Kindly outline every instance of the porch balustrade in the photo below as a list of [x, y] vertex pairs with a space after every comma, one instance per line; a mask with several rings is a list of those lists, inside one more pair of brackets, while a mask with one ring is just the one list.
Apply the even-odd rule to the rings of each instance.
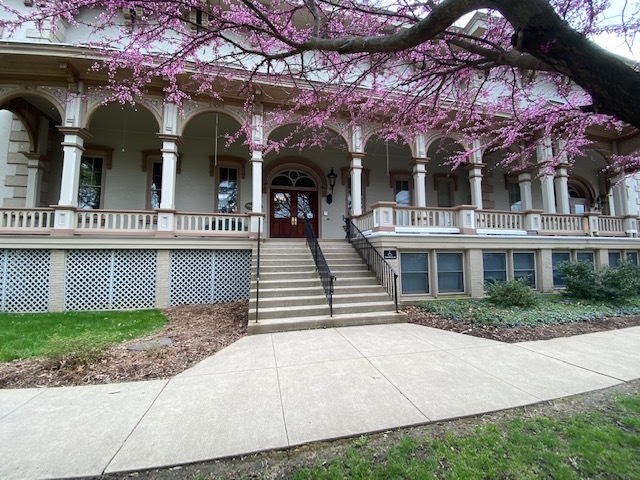
[[[475, 210], [473, 206], [464, 206], [452, 208], [412, 207], [398, 207], [392, 202], [379, 202], [371, 207], [371, 210], [353, 219], [354, 224], [363, 232], [373, 232], [378, 231], [402, 233], [461, 233], [496, 234], [522, 235], [536, 233], [543, 235], [590, 236], [602, 236], [613, 237], [630, 235], [623, 217], [604, 216], [597, 212], [589, 212], [585, 214], [546, 214], [539, 211], [519, 212], [488, 210]], [[476, 223], [472, 226], [466, 225], [470, 221], [463, 222], [463, 215], [470, 216]], [[640, 219], [632, 224], [637, 225], [640, 232]]]
[[176, 234], [195, 234], [201, 236], [225, 234], [232, 233], [246, 235], [248, 234], [250, 221], [248, 215], [220, 214], [186, 213], [176, 213]]
[[394, 212], [395, 214], [395, 226], [411, 226], [427, 228], [446, 228], [458, 226], [457, 211], [453, 211], [449, 209], [424, 208], [396, 207]]
[[77, 223], [74, 231], [79, 234], [92, 233], [151, 233], [155, 232], [157, 224], [157, 213], [150, 211], [133, 211], [81, 210], [76, 212]]
[[[73, 234], [81, 235], [88, 234], [101, 234], [144, 235], [155, 236], [158, 230], [158, 214], [154, 211], [85, 210], [76, 210]], [[198, 213], [175, 213], [176, 225], [174, 234], [178, 235], [223, 236], [230, 235], [249, 236], [250, 224], [249, 215], [211, 214]], [[28, 209], [24, 208], [0, 208], [0, 234], [40, 234], [49, 235], [53, 233], [55, 210], [51, 208]]]
[[625, 236], [624, 220], [621, 218], [610, 216], [598, 216], [598, 224], [599, 234], [602, 236]]
[[572, 235], [581, 236], [589, 234], [587, 219], [584, 215], [556, 214], [543, 214], [541, 217], [541, 229], [543, 234], [550, 235]]
[[520, 212], [481, 210], [476, 210], [476, 228], [480, 229], [501, 230], [525, 230], [525, 214]]
[[53, 226], [54, 216], [54, 209], [36, 209], [16, 208], [14, 209], [0, 209], [0, 232], [5, 233], [29, 234], [44, 233], [48, 233]]

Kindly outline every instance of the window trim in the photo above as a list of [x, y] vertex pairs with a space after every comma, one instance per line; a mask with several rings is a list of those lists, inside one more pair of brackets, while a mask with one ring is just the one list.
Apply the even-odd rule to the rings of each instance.
[[[455, 192], [459, 191], [458, 190], [458, 182], [457, 175], [442, 173], [434, 173], [433, 176], [434, 185], [434, 189], [436, 193], [436, 203], [438, 208], [452, 208], [456, 206]], [[445, 184], [449, 184], [449, 194], [450, 196], [449, 200], [450, 205], [446, 206], [444, 205], [440, 205], [440, 187]]]
[[[83, 158], [100, 159], [102, 162], [100, 177], [100, 183], [99, 187], [100, 191], [99, 200], [99, 205], [97, 209], [98, 210], [104, 209], [105, 193], [105, 181], [107, 166], [107, 160], [104, 156], [99, 153], [91, 153], [91, 151], [86, 150], [81, 154], [80, 165], [80, 169], [82, 164]], [[91, 209], [84, 208], [80, 206], [80, 190], [81, 186], [80, 179], [78, 179], [78, 182], [76, 194], [77, 198], [78, 208], [82, 210], [95, 210]], [[94, 150], [92, 152], [98, 152], [100, 151]]]
[[240, 214], [242, 209], [241, 198], [241, 186], [242, 182], [245, 178], [246, 172], [246, 161], [238, 157], [226, 156], [217, 156], [217, 163], [214, 156], [209, 156], [210, 162], [210, 176], [214, 177], [214, 199], [213, 212], [218, 213], [218, 207], [220, 176], [220, 168], [233, 168], [237, 170], [237, 210], [236, 214]]
[[[452, 295], [465, 294], [467, 290], [465, 270], [465, 266], [466, 258], [465, 251], [453, 250], [454, 251], [442, 250], [435, 250], [435, 268], [436, 278], [435, 278], [437, 293], [439, 294]], [[442, 291], [440, 288], [440, 270], [439, 255], [441, 254], [459, 254], [461, 257], [461, 270], [452, 271], [446, 271], [441, 273], [459, 273], [463, 276], [461, 278], [462, 290], [458, 291]]]
[[396, 192], [396, 181], [408, 181], [409, 195], [409, 206], [414, 205], [413, 181], [411, 172], [402, 170], [393, 170], [389, 171], [390, 185], [392, 192], [393, 201], [396, 202], [396, 196], [398, 192]]

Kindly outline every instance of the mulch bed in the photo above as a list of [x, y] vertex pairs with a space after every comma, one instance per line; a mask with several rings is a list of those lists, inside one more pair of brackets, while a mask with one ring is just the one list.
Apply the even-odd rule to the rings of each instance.
[[423, 311], [413, 305], [402, 309], [407, 313], [409, 322], [417, 324], [450, 331], [498, 341], [508, 343], [543, 340], [597, 332], [636, 326], [640, 326], [640, 315], [632, 315], [579, 322], [574, 322], [562, 324], [542, 325], [534, 327], [522, 327], [502, 328], [477, 326], [467, 322], [444, 319], [432, 313]]

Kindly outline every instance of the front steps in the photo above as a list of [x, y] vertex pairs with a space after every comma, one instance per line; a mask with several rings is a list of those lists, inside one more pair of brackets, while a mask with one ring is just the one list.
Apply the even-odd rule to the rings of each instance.
[[333, 275], [337, 277], [334, 283], [333, 308], [333, 318], [329, 314], [329, 307], [310, 252], [304, 240], [283, 240], [271, 239], [261, 244], [261, 264], [258, 321], [256, 323], [256, 280], [257, 248], [254, 252], [249, 314], [248, 333], [270, 333], [283, 331], [343, 326], [406, 322], [406, 314], [395, 312], [395, 305], [349, 243], [342, 241], [321, 241], [320, 244]]

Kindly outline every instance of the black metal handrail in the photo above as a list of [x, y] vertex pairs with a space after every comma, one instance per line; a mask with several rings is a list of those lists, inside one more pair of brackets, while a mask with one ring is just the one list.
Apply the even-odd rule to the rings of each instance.
[[352, 220], [343, 216], [348, 241], [351, 243], [362, 258], [367, 264], [368, 268], [375, 274], [380, 283], [395, 303], [396, 312], [399, 311], [397, 282], [398, 274], [369, 241], [352, 221]]
[[256, 295], [255, 314], [255, 318], [254, 323], [258, 323], [259, 305], [259, 294], [260, 272], [260, 259], [261, 237], [261, 217], [258, 217], [257, 245], [257, 254], [256, 277]]
[[330, 316], [333, 316], [333, 300], [334, 284], [336, 277], [332, 274], [321, 249], [316, 235], [310, 222], [306, 215], [304, 217], [304, 226], [307, 245], [308, 245], [315, 262], [316, 268], [328, 302], [330, 311]]

